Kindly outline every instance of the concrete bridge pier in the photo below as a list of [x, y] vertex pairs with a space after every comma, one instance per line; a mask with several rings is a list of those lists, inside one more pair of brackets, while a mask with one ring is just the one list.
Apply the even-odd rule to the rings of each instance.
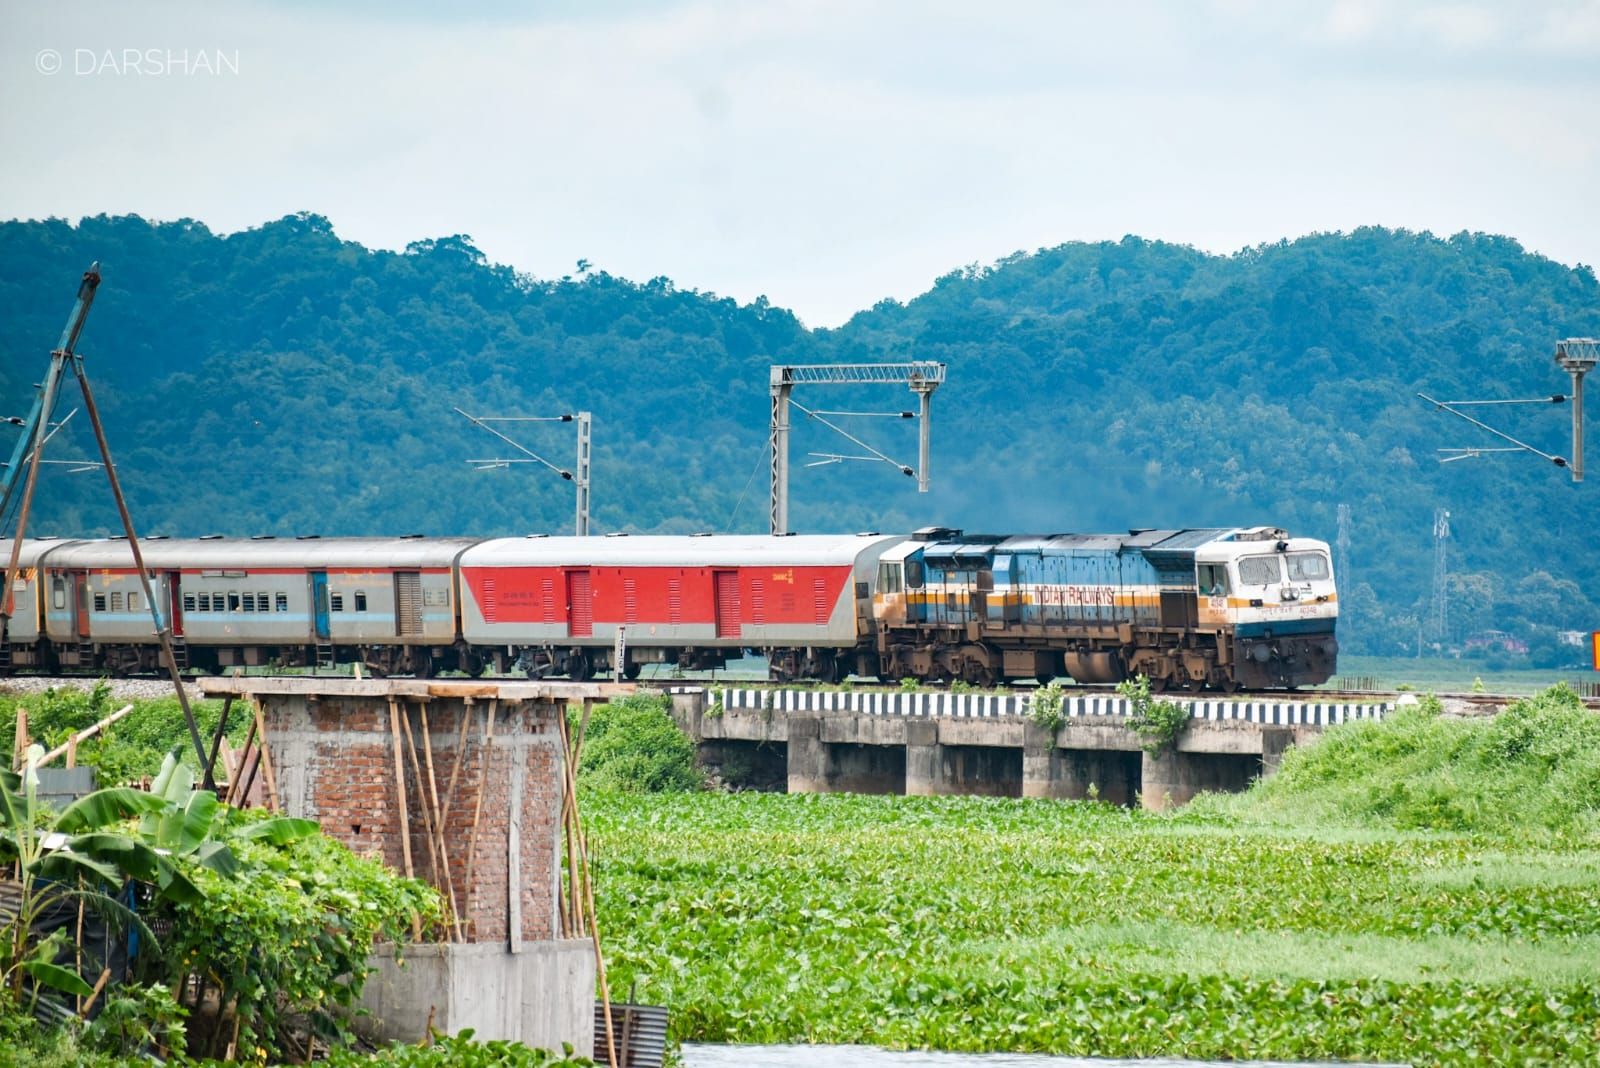
[[1068, 744], [1085, 746], [1091, 739], [1075, 737], [1085, 732], [1068, 728], [1056, 734], [1030, 722], [1024, 726], [1022, 797], [1079, 800], [1094, 799], [1125, 806], [1133, 804], [1141, 789], [1141, 768], [1137, 754], [1110, 748], [1067, 748]]
[[830, 793], [828, 777], [828, 751], [821, 739], [822, 720], [817, 717], [796, 717], [787, 719], [787, 750], [788, 758], [787, 793]]

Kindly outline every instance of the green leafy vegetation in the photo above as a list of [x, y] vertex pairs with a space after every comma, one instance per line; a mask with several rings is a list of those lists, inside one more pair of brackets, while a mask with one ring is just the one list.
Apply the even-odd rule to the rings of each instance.
[[[578, 781], [585, 789], [642, 793], [694, 790], [703, 785], [703, 776], [696, 764], [694, 743], [673, 723], [667, 697], [638, 693], [609, 704], [597, 706], [591, 714], [584, 737]], [[581, 715], [574, 710], [570, 715], [575, 734]]]
[[421, 1045], [395, 1044], [382, 1051], [367, 1055], [348, 1050], [338, 1050], [324, 1062], [329, 1068], [360, 1068], [380, 1064], [401, 1068], [581, 1068], [593, 1065], [593, 1061], [573, 1054], [569, 1048], [560, 1054], [502, 1040], [474, 1041], [472, 1029], [466, 1029], [456, 1036], [435, 1035], [430, 1043]]
[[1289, 750], [1277, 775], [1259, 782], [1244, 795], [1204, 797], [1192, 811], [1228, 813], [1250, 821], [1303, 826], [1385, 827], [1526, 836], [1555, 834], [1590, 839], [1600, 834], [1600, 716], [1585, 707], [1569, 688], [1558, 685], [1536, 696], [1518, 701], [1494, 717], [1463, 719], [1440, 716], [1438, 701], [1430, 697], [1378, 721], [1360, 721], [1327, 733], [1316, 745]]
[[[22, 773], [0, 772], [0, 863], [15, 864], [19, 907], [0, 933], [0, 1015], [24, 1015], [46, 989], [77, 998], [90, 998], [100, 964], [84, 962], [65, 923], [43, 936], [39, 922], [55, 911], [83, 906], [118, 930], [134, 930], [143, 949], [132, 962], [131, 982], [119, 980], [108, 989], [100, 1017], [80, 1035], [29, 1037], [29, 1048], [43, 1061], [72, 1052], [131, 1056], [148, 1045], [169, 1054], [219, 1055], [231, 1047], [255, 1063], [296, 1052], [290, 1033], [307, 1031], [325, 1041], [347, 1041], [346, 1021], [363, 984], [374, 939], [404, 942], [414, 917], [431, 924], [441, 912], [437, 894], [424, 884], [397, 876], [322, 836], [313, 821], [226, 809], [210, 792], [195, 790], [193, 772], [169, 753], [147, 791], [124, 786], [99, 789], [52, 813], [39, 799], [36, 769], [45, 752], [37, 743], [28, 749]], [[144, 889], [130, 896], [122, 890], [129, 882]]]
[[1059, 680], [1052, 680], [1034, 692], [1031, 703], [1029, 715], [1038, 726], [1053, 735], [1066, 721], [1063, 713], [1064, 701], [1064, 690]]
[[1150, 680], [1142, 674], [1117, 684], [1117, 693], [1130, 703], [1130, 727], [1144, 740], [1143, 747], [1148, 753], [1155, 754], [1174, 746], [1190, 721], [1189, 708], [1174, 701], [1152, 698]]
[[[748, 794], [592, 795], [586, 801], [611, 981], [669, 1006], [679, 1039], [746, 1042], [852, 1042], [941, 1049], [1038, 1051], [1087, 1056], [1400, 1061], [1416, 1064], [1593, 1063], [1600, 1058], [1600, 850], [1590, 819], [1555, 801], [1564, 789], [1594, 807], [1600, 782], [1587, 777], [1596, 720], [1557, 691], [1491, 722], [1451, 724], [1426, 709], [1397, 717], [1379, 795], [1401, 778], [1414, 778], [1420, 807], [1403, 820], [1316, 802], [1321, 766], [1354, 780], [1379, 770], [1379, 761], [1342, 755], [1372, 734], [1367, 723], [1336, 728], [1256, 790], [1272, 807], [1200, 803], [1168, 818], [1091, 803], [990, 799]], [[1502, 815], [1455, 834], [1453, 818], [1429, 825], [1439, 782], [1510, 770], [1510, 779], [1489, 780], [1480, 791], [1505, 790]], [[1536, 767], [1557, 781], [1521, 806]], [[1270, 822], [1300, 802], [1312, 813], [1287, 827]], [[1459, 727], [1488, 732], [1474, 742], [1431, 733]]]
[[[880, 302], [835, 330], [811, 330], [766, 298], [744, 305], [659, 278], [635, 283], [596, 269], [545, 281], [491, 263], [461, 234], [417, 242], [399, 254], [340, 240], [328, 218], [303, 213], [224, 237], [189, 219], [160, 224], [129, 216], [0, 224], [0, 392], [21, 412], [86, 264], [100, 259], [105, 280], [82, 341], [134, 512], [149, 533], [498, 534], [570, 528], [571, 486], [557, 479], [463, 470], [488, 440], [449, 409], [595, 413], [596, 527], [667, 532], [764, 529], [760, 494], [741, 492], [765, 459], [770, 364], [908, 358], [945, 361], [950, 377], [936, 400], [932, 492], [925, 498], [879, 464], [793, 470], [791, 508], [795, 530], [910, 530], [930, 522], [1005, 533], [1268, 522], [1333, 540], [1339, 503], [1350, 505], [1351, 559], [1341, 579], [1341, 647], [1351, 654], [1413, 654], [1430, 594], [1433, 508], [1452, 510], [1450, 649], [1491, 628], [1519, 636], [1527, 654], [1475, 649], [1480, 672], [1521, 663], [1550, 667], [1580, 662], [1583, 650], [1559, 644], [1557, 631], [1596, 625], [1600, 558], [1571, 550], [1592, 526], [1591, 505], [1560, 470], [1523, 456], [1438, 465], [1436, 448], [1474, 443], [1471, 429], [1425, 408], [1415, 390], [1490, 399], [1546, 396], [1568, 387], [1550, 360], [1556, 338], [1600, 335], [1600, 288], [1591, 269], [1564, 267], [1499, 236], [1465, 233], [1444, 237], [1372, 227], [1263, 245], [1224, 257], [1140, 237], [1039, 249], [947, 273], [915, 300]], [[118, 522], [94, 479], [45, 478], [33, 529], [66, 536], [109, 532]], [[1551, 452], [1570, 452], [1560, 414], [1536, 407], [1497, 414], [1505, 429]], [[892, 454], [913, 446], [910, 431], [849, 424]], [[61, 459], [93, 451], [85, 427], [68, 427], [50, 448]], [[837, 438], [802, 419], [790, 449], [837, 448]], [[567, 455], [571, 429], [553, 427], [528, 440], [541, 454]], [[838, 392], [841, 409], [881, 410], [882, 387]], [[994, 493], [997, 479], [1027, 492]]]
[[[155, 772], [169, 752], [175, 752], [182, 763], [198, 771], [198, 764], [177, 697], [133, 701], [134, 711], [77, 747], [77, 764], [95, 767], [100, 786], [126, 784]], [[93, 725], [128, 702], [115, 700], [104, 681], [85, 680], [84, 687], [66, 686], [29, 694], [0, 693], [0, 745], [9, 750], [19, 706], [27, 710], [29, 736], [49, 750], [65, 743], [70, 736]], [[209, 744], [221, 713], [221, 701], [194, 701], [190, 703], [205, 744]], [[229, 739], [236, 746], [242, 744], [249, 721], [237, 708], [230, 717]], [[61, 767], [60, 759], [50, 766]]]

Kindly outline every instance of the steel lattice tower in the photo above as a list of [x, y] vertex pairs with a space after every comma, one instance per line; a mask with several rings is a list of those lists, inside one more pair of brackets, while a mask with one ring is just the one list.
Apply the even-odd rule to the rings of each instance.
[[1439, 507], [1435, 512], [1433, 532], [1435, 541], [1432, 602], [1433, 636], [1443, 647], [1447, 639], [1448, 617], [1448, 596], [1447, 589], [1448, 573], [1447, 542], [1450, 536], [1449, 511]]

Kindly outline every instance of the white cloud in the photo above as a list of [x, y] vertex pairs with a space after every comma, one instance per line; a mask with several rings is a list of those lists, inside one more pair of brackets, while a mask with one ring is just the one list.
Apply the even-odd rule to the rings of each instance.
[[[1592, 164], [1599, 139], [1600, 76], [1577, 48], [1551, 59], [1550, 34], [1581, 41], [1592, 5], [1571, 5], [1560, 33], [1550, 18], [1511, 19], [1487, 39], [1471, 8], [1432, 7], [1409, 23], [1389, 7], [1225, 0], [1204, 8], [1147, 1], [1119, 7], [771, 3], [702, 2], [627, 12], [461, 22], [431, 11], [410, 18], [362, 17], [303, 7], [87, 4], [0, 8], [0, 156], [0, 204], [20, 216], [135, 211], [163, 218], [192, 216], [229, 231], [305, 208], [328, 215], [345, 237], [395, 249], [416, 238], [469, 232], [491, 257], [547, 277], [567, 273], [579, 257], [635, 279], [659, 275], [748, 299], [763, 293], [814, 323], [833, 324], [884, 296], [910, 297], [953, 266], [1072, 239], [1116, 238], [1130, 232], [1224, 250], [1301, 233], [1378, 222], [1415, 228], [1504, 230], [1561, 259], [1596, 261], [1600, 224], [1567, 167], [1552, 164], [1541, 144]], [[39, 48], [234, 48], [241, 74], [215, 79], [44, 76], [33, 67]]]

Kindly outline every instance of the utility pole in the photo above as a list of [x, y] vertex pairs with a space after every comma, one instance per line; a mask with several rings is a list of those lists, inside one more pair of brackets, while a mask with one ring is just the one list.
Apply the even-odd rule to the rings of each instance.
[[56, 348], [51, 353], [51, 364], [28, 417], [22, 421], [23, 434], [0, 481], [0, 515], [6, 514], [25, 461], [27, 473], [0, 598], [0, 634], [8, 627], [13, 591], [32, 503], [46, 443], [53, 432], [50, 423], [62, 379], [69, 369], [78, 383], [112, 496], [122, 524], [134, 566], [150, 611], [161, 656], [167, 667], [203, 776], [204, 788], [215, 791], [211, 762], [207, 757], [175, 657], [171, 619], [163, 614], [162, 600], [155, 595], [115, 467], [81, 354], [75, 349], [101, 279], [97, 261], [83, 274], [75, 304]]
[[[1557, 342], [1554, 361], [1572, 377], [1573, 390], [1571, 397], [1560, 394], [1528, 399], [1464, 400], [1440, 401], [1420, 392], [1416, 395], [1438, 409], [1458, 417], [1509, 444], [1495, 447], [1477, 446], [1442, 448], [1440, 462], [1445, 463], [1479, 457], [1491, 453], [1529, 452], [1559, 467], [1570, 469], [1573, 483], [1582, 483], [1584, 476], [1584, 376], [1595, 367], [1600, 355], [1600, 338], [1569, 338]], [[1545, 452], [1460, 410], [1464, 407], [1563, 403], [1572, 401], [1572, 454], [1570, 459]]]
[[1433, 532], [1435, 543], [1432, 608], [1434, 638], [1440, 643], [1441, 651], [1447, 641], [1448, 611], [1448, 593], [1447, 588], [1448, 576], [1447, 541], [1450, 536], [1449, 511], [1438, 507], [1435, 511]]
[[[549, 469], [565, 480], [574, 482], [576, 490], [574, 529], [576, 536], [588, 536], [590, 532], [590, 494], [592, 414], [587, 411], [551, 416], [474, 416], [457, 407], [454, 411], [523, 454], [520, 458], [499, 457], [466, 460], [478, 470], [508, 468], [513, 464], [536, 463]], [[575, 471], [560, 468], [488, 424], [495, 423], [535, 423], [540, 422], [576, 423], [577, 441]]]
[[1600, 356], [1600, 338], [1570, 338], [1558, 341], [1555, 354], [1555, 362], [1571, 375], [1573, 385], [1572, 396], [1572, 458], [1570, 463], [1573, 482], [1582, 483], [1584, 474], [1584, 391], [1583, 380], [1586, 373], [1593, 370]]
[[834, 414], [882, 414], [886, 413], [834, 413], [802, 409], [808, 415], [871, 453], [865, 457], [829, 454], [824, 462], [858, 459], [886, 463], [917, 479], [919, 494], [929, 491], [931, 396], [945, 380], [945, 364], [927, 361], [903, 363], [806, 365], [771, 365], [770, 370], [770, 470], [769, 525], [771, 534], [788, 533], [788, 507], [790, 410], [794, 386], [805, 384], [905, 384], [919, 399], [918, 413], [894, 413], [904, 418], [919, 417], [919, 461], [917, 470], [896, 462], [824, 418]]
[[1350, 522], [1350, 506], [1341, 502], [1337, 507], [1337, 528], [1336, 549], [1337, 559], [1335, 564], [1336, 581], [1348, 589], [1348, 559], [1350, 544], [1349, 526]]

